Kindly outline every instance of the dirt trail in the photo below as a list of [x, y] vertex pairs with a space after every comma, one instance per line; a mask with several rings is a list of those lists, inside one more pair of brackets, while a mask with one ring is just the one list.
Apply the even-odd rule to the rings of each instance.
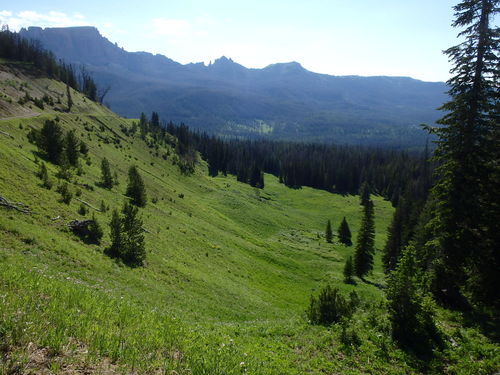
[[21, 119], [36, 117], [41, 115], [41, 113], [37, 113], [33, 112], [34, 113], [31, 113], [23, 115], [8, 117], [0, 117], [0, 121], [6, 120]]

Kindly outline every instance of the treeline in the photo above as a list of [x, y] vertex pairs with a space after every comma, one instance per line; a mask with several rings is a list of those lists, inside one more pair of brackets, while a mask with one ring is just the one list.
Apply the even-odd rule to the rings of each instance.
[[79, 70], [70, 64], [66, 64], [61, 61], [57, 61], [53, 53], [44, 49], [41, 45], [39, 41], [24, 39], [17, 33], [9, 31], [5, 25], [0, 32], [0, 58], [24, 62], [31, 63], [38, 69], [49, 77], [63, 82], [73, 89], [81, 92], [86, 96], [93, 101], [102, 101], [98, 94], [98, 89], [96, 83], [87, 71], [81, 66]]
[[236, 175], [239, 181], [245, 182], [257, 187], [264, 187], [262, 173], [269, 173], [279, 177], [279, 181], [292, 188], [307, 186], [342, 194], [357, 194], [362, 183], [367, 183], [370, 187], [371, 192], [382, 195], [397, 205], [399, 198], [409, 190], [424, 196], [431, 183], [432, 168], [428, 161], [427, 151], [419, 155], [413, 155], [403, 152], [356, 146], [346, 146], [273, 141], [224, 139], [190, 130], [186, 125], [169, 123], [166, 128], [167, 132], [177, 137], [183, 148], [195, 148], [209, 164], [209, 174], [215, 176], [219, 173]]

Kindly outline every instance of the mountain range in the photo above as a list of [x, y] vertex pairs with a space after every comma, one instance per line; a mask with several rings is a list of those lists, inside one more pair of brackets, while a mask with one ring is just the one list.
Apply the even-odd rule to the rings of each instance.
[[433, 124], [443, 114], [435, 109], [446, 101], [446, 84], [442, 82], [425, 82], [406, 77], [387, 77], [335, 76], [310, 72], [296, 62], [272, 64], [262, 69], [249, 69], [224, 56], [207, 65], [200, 63], [181, 64], [167, 57], [144, 52], [129, 52], [104, 37], [93, 27], [46, 28], [30, 27], [19, 31], [22, 37], [40, 41], [43, 46], [68, 63], [84, 65], [101, 87], [111, 87], [104, 102], [122, 116], [138, 118], [141, 112], [150, 113], [156, 110], [163, 121], [183, 122], [191, 126], [216, 134], [228, 136], [263, 137], [275, 139], [298, 140], [405, 147], [422, 145], [429, 136], [419, 127], [421, 123]]

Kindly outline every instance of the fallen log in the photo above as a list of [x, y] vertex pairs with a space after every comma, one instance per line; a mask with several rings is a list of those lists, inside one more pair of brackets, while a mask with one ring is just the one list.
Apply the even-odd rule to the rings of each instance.
[[74, 199], [93, 209], [99, 212], [101, 212], [101, 209], [97, 208], [93, 206], [89, 203], [78, 198], [76, 198]]
[[27, 214], [31, 214], [32, 213], [30, 208], [26, 205], [21, 202], [19, 202], [15, 204], [11, 202], [10, 202], [4, 197], [0, 196], [0, 205], [9, 209], [13, 209], [19, 212]]
[[14, 137], [10, 134], [4, 131], [1, 131], [0, 129], [0, 134], [2, 134], [12, 139], [14, 139]]

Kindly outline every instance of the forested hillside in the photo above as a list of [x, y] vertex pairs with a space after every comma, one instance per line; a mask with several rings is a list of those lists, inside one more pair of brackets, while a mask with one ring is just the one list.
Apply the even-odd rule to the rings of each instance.
[[287, 140], [304, 140], [325, 143], [379, 145], [401, 148], [412, 146], [423, 147], [430, 136], [419, 127], [423, 123], [433, 124], [439, 117], [437, 107], [446, 100], [446, 85], [441, 82], [424, 82], [405, 77], [380, 77], [332, 76], [310, 72], [296, 62], [274, 64], [262, 69], [248, 69], [226, 57], [221, 57], [208, 66], [201, 63], [182, 65], [164, 56], [141, 52], [127, 52], [100, 35], [99, 31], [93, 27], [51, 28], [44, 29], [33, 27], [20, 31], [20, 36], [37, 41], [68, 63], [85, 66], [103, 88], [111, 87], [106, 101], [121, 116], [136, 117], [139, 113], [157, 111], [161, 117], [178, 123], [183, 122], [191, 126], [213, 134]]

